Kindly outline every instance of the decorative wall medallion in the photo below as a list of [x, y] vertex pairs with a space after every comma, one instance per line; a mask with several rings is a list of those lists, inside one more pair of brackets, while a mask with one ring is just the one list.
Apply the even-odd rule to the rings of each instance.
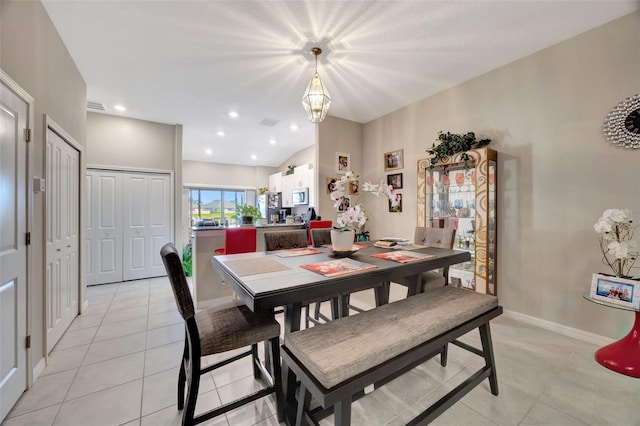
[[640, 149], [640, 94], [636, 94], [626, 99], [615, 106], [607, 116], [603, 126], [603, 132], [607, 140], [616, 145], [627, 148]]

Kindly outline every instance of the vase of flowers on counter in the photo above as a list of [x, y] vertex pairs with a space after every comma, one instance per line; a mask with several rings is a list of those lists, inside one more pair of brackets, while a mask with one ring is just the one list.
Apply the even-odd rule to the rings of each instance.
[[[400, 202], [400, 194], [395, 192], [392, 186], [386, 184], [383, 180], [378, 184], [368, 181], [363, 183], [358, 191], [358, 195], [355, 202], [345, 211], [338, 215], [337, 220], [337, 224], [331, 231], [332, 245], [333, 251], [351, 251], [355, 237], [356, 229], [362, 229], [366, 223], [368, 218], [364, 209], [361, 203], [362, 198], [368, 195], [372, 195], [377, 197], [382, 196], [389, 200], [393, 208]], [[350, 189], [352, 184], [357, 184], [359, 176], [348, 170], [344, 175], [337, 180], [330, 195], [336, 209], [343, 205], [343, 200]]]

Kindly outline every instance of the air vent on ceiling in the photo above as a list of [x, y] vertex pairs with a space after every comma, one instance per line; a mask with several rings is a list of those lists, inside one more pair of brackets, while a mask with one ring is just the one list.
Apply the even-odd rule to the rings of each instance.
[[100, 111], [105, 111], [105, 109], [104, 104], [98, 102], [88, 101], [87, 102], [87, 109], [99, 110]]
[[268, 118], [264, 118], [259, 124], [264, 126], [273, 127], [279, 123], [279, 120]]

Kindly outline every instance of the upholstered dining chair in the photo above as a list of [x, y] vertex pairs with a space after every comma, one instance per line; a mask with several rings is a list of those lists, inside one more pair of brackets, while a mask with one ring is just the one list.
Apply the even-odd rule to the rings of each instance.
[[280, 250], [307, 247], [307, 231], [303, 229], [298, 230], [291, 230], [267, 232], [264, 233], [265, 243], [265, 250], [268, 251]]
[[314, 247], [320, 247], [331, 243], [331, 229], [320, 228], [322, 229], [310, 229], [311, 241], [311, 245]]
[[215, 253], [219, 255], [240, 253], [255, 252], [257, 243], [257, 229], [254, 227], [241, 227], [237, 228], [229, 228], [225, 229], [225, 247], [216, 249]]
[[312, 220], [308, 222], [308, 245], [312, 245], [313, 244], [312, 239], [312, 230], [315, 229], [331, 229], [334, 223], [330, 220]]
[[[278, 421], [284, 421], [284, 402], [281, 378], [280, 357], [280, 326], [270, 312], [252, 312], [242, 303], [230, 303], [196, 312], [178, 252], [172, 242], [163, 246], [160, 253], [174, 294], [178, 310], [184, 320], [186, 332], [184, 349], [178, 377], [178, 410], [183, 410], [181, 424], [185, 426], [198, 424], [275, 392]], [[254, 378], [264, 378], [267, 386], [242, 398], [195, 416], [195, 409], [201, 375], [247, 356], [252, 356]], [[201, 357], [238, 349], [244, 347], [251, 347], [246, 351], [204, 368], [201, 368]], [[265, 342], [270, 351], [271, 359], [271, 375], [258, 360], [258, 342]], [[185, 401], [185, 383], [188, 388]]]
[[[452, 249], [454, 245], [456, 229], [450, 228], [416, 227], [414, 235], [414, 244], [448, 249]], [[422, 292], [426, 291], [447, 285], [448, 281], [449, 266], [439, 270], [429, 271], [422, 273]]]

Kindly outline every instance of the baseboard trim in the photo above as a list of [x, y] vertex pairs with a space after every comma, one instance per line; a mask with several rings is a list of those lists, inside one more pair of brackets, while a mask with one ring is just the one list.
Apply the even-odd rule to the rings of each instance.
[[556, 323], [505, 309], [503, 313], [505, 316], [537, 327], [555, 332], [573, 338], [601, 346], [608, 345], [616, 340], [607, 337], [591, 333]]
[[44, 370], [46, 366], [46, 363], [45, 358], [41, 358], [39, 362], [36, 365], [33, 370], [33, 381], [35, 384], [35, 382]]

